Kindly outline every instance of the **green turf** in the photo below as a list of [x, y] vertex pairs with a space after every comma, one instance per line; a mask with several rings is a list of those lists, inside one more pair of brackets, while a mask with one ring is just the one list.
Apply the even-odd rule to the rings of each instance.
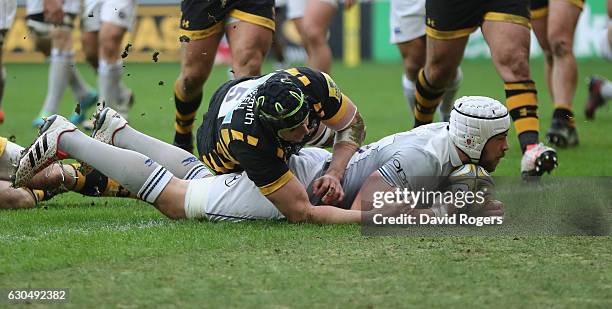
[[[494, 237], [367, 237], [361, 235], [359, 226], [293, 225], [281, 222], [255, 222], [236, 224], [219, 224], [169, 221], [145, 203], [127, 200], [84, 198], [75, 194], [64, 194], [33, 210], [0, 212], [0, 287], [70, 288], [70, 306], [85, 308], [104, 304], [109, 307], [127, 307], [167, 305], [194, 307], [256, 306], [275, 307], [391, 307], [424, 306], [601, 307], [612, 307], [612, 244], [609, 237], [498, 236]], [[412, 124], [400, 88], [401, 66], [397, 63], [366, 63], [352, 70], [337, 63], [332, 75], [341, 88], [356, 102], [366, 121], [369, 141], [409, 128]], [[580, 76], [575, 108], [581, 141], [579, 149], [559, 150], [560, 166], [555, 175], [612, 176], [612, 162], [607, 156], [612, 147], [612, 112], [606, 108], [599, 111], [595, 122], [586, 122], [582, 112], [586, 94], [585, 78], [594, 73], [612, 77], [612, 65], [599, 61], [579, 62]], [[136, 104], [130, 114], [130, 122], [136, 128], [168, 142], [172, 137], [174, 113], [172, 87], [180, 66], [166, 63], [127, 64], [125, 81], [136, 93]], [[8, 64], [4, 107], [8, 118], [0, 128], [0, 136], [13, 136], [19, 144], [28, 145], [37, 133], [29, 126], [44, 100], [47, 66], [40, 64]], [[459, 95], [487, 95], [503, 99], [503, 85], [487, 60], [463, 63], [465, 78]], [[540, 94], [541, 126], [545, 131], [552, 113], [551, 103], [544, 86], [541, 62], [535, 61], [532, 66]], [[510, 135], [511, 149], [495, 174], [508, 176], [518, 176], [520, 153], [513, 131]], [[226, 68], [215, 69], [205, 89], [205, 101], [226, 76]], [[66, 94], [61, 110], [66, 115], [75, 108], [70, 93]], [[87, 79], [94, 82], [91, 69], [79, 66]], [[568, 198], [548, 193], [549, 200]]]

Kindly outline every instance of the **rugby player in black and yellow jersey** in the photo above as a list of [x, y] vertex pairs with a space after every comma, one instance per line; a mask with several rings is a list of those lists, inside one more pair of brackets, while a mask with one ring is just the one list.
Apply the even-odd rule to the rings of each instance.
[[294, 216], [331, 216], [323, 213], [329, 208], [322, 208], [314, 214], [308, 210], [311, 205], [305, 190], [288, 168], [287, 160], [305, 145], [325, 145], [325, 141], [333, 136], [333, 156], [326, 173], [314, 182], [313, 191], [324, 203], [333, 204], [342, 200], [344, 193], [340, 183], [348, 161], [361, 144], [365, 136], [365, 125], [353, 102], [343, 94], [329, 75], [307, 68], [300, 67], [274, 72], [263, 76], [243, 78], [224, 83], [213, 95], [207, 112], [197, 134], [198, 150], [202, 161], [212, 170], [219, 174], [244, 171], [264, 195], [289, 217]]

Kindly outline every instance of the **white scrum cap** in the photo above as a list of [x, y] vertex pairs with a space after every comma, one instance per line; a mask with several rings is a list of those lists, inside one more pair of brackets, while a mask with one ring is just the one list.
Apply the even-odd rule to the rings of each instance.
[[465, 96], [456, 100], [450, 115], [449, 134], [454, 144], [469, 156], [473, 162], [478, 163], [485, 145], [490, 138], [501, 133], [508, 131], [510, 126], [510, 118], [507, 108], [500, 102], [492, 98], [481, 96]]

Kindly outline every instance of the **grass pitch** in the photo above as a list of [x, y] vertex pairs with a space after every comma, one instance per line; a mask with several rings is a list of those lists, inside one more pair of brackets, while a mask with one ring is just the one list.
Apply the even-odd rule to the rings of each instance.
[[[472, 237], [362, 237], [358, 225], [338, 226], [294, 225], [282, 222], [251, 222], [236, 224], [169, 221], [145, 203], [132, 200], [86, 198], [76, 194], [65, 194], [45, 203], [35, 210], [0, 211], [0, 288], [70, 288], [68, 305], [75, 307], [107, 306], [112, 307], [151, 307], [161, 305], [188, 307], [262, 306], [269, 307], [317, 307], [499, 306], [612, 307], [612, 244], [610, 237], [506, 236]], [[366, 121], [368, 143], [391, 133], [409, 129], [412, 125], [400, 86], [401, 66], [397, 63], [366, 63], [352, 70], [337, 63], [331, 74], [341, 88], [358, 106]], [[600, 109], [594, 122], [586, 122], [582, 113], [587, 94], [584, 79], [592, 73], [612, 77], [612, 65], [599, 61], [579, 62], [580, 74], [575, 109], [581, 144], [577, 149], [559, 150], [560, 166], [553, 176], [612, 176], [612, 160], [607, 156], [612, 147], [612, 112], [607, 108]], [[162, 140], [171, 141], [174, 113], [172, 87], [179, 70], [179, 65], [162, 63], [128, 64], [125, 69], [125, 81], [136, 93], [136, 104], [130, 114], [130, 125]], [[0, 129], [0, 135], [13, 138], [26, 147], [37, 134], [29, 125], [38, 112], [46, 92], [47, 65], [42, 64], [8, 64], [4, 107], [7, 117]], [[504, 101], [503, 85], [489, 61], [465, 61], [463, 67], [465, 78], [458, 95], [488, 95]], [[533, 61], [532, 68], [539, 92], [542, 138], [550, 122], [552, 107], [544, 81], [541, 61]], [[513, 130], [509, 136], [510, 149], [495, 175], [518, 176], [520, 157], [516, 137]], [[205, 88], [204, 103], [198, 113], [199, 122], [212, 92], [226, 77], [226, 67], [217, 67]], [[67, 116], [75, 107], [70, 93], [66, 93], [61, 112]], [[94, 76], [87, 66], [79, 66], [88, 80], [95, 83]], [[571, 195], [562, 192], [549, 198], [568, 199]], [[507, 207], [537, 207], [542, 205], [517, 205]]]

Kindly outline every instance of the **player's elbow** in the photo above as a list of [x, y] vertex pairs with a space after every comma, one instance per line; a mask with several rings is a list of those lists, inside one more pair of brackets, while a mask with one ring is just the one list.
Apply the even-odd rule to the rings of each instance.
[[313, 210], [314, 206], [310, 205], [303, 205], [303, 206], [290, 212], [287, 214], [285, 216], [289, 222], [294, 223], [316, 223], [314, 217], [312, 210]]
[[311, 222], [311, 215], [310, 215], [308, 210], [299, 210], [301, 211], [296, 211], [289, 213], [291, 214], [286, 215], [287, 220], [292, 223], [304, 223]]

